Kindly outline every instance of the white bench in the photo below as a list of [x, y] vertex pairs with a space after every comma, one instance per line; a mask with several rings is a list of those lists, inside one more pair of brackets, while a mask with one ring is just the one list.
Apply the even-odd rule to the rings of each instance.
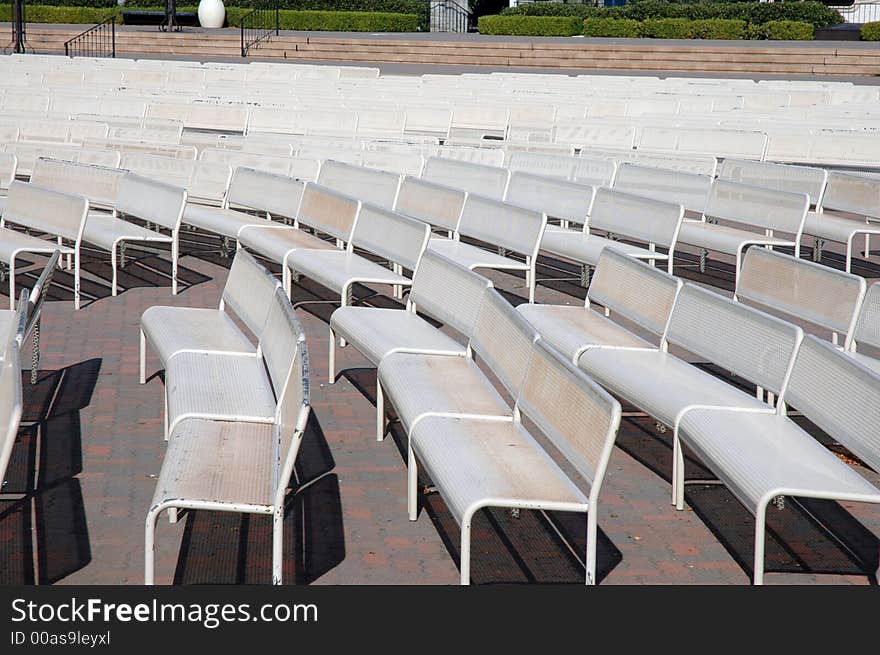
[[507, 169], [436, 157], [430, 157], [426, 162], [422, 175], [422, 179], [442, 185], [459, 189], [497, 200], [504, 198], [511, 172]]
[[[653, 261], [665, 261], [671, 273], [674, 252], [682, 222], [683, 206], [605, 188], [596, 189], [589, 218], [582, 231], [551, 227], [545, 232], [540, 248], [546, 254], [575, 262], [585, 266], [594, 266], [598, 263], [601, 252], [606, 247], [612, 247], [632, 257]], [[602, 232], [646, 243], [648, 247], [633, 245], [602, 236]], [[656, 250], [657, 245], [667, 249], [667, 254]]]
[[[238, 374], [229, 377], [222, 375], [209, 377], [205, 392], [228, 399], [240, 398], [239, 385], [253, 383], [252, 392], [258, 388], [272, 396], [273, 413], [269, 420], [261, 422], [217, 420], [209, 412], [180, 421], [171, 434], [145, 524], [145, 584], [155, 584], [155, 533], [157, 517], [166, 509], [176, 516], [177, 509], [188, 509], [272, 515], [272, 583], [281, 585], [283, 574], [283, 523], [287, 488], [293, 475], [297, 455], [309, 418], [309, 370], [305, 336], [292, 308], [281, 290], [277, 290], [268, 310], [265, 333], [261, 340], [264, 358], [240, 358], [221, 355], [191, 354], [194, 360], [218, 363], [221, 370]], [[186, 370], [170, 371], [168, 376], [186, 374]], [[246, 361], [247, 374], [242, 375], [241, 366]], [[188, 380], [184, 378], [178, 383], [187, 384]]]
[[[867, 289], [850, 342], [850, 346], [847, 353], [863, 365], [880, 374], [880, 283], [876, 282]], [[858, 347], [866, 346], [874, 352], [869, 354], [857, 351]]]
[[765, 133], [756, 131], [695, 128], [646, 126], [641, 131], [636, 149], [645, 149], [655, 152], [669, 152], [693, 154], [727, 158], [732, 157], [747, 159], [763, 160], [768, 138]]
[[323, 162], [317, 179], [319, 185], [330, 188], [367, 203], [386, 209], [393, 209], [400, 185], [400, 175], [393, 173], [356, 166], [336, 161], [329, 160]]
[[187, 202], [221, 207], [228, 191], [232, 175], [232, 168], [225, 164], [199, 160], [185, 160], [140, 153], [129, 153], [122, 158], [121, 167], [139, 175], [187, 189]]
[[[756, 518], [753, 584], [763, 584], [767, 507], [776, 498], [787, 496], [854, 502], [880, 503], [880, 490], [782, 413], [739, 412], [706, 408], [691, 410], [682, 418], [676, 438], [676, 469], [677, 507], [683, 510], [685, 475], [685, 465], [681, 445], [686, 444]], [[880, 404], [880, 377], [844, 355], [833, 346], [808, 335], [799, 347], [783, 399], [834, 440], [843, 445], [875, 471], [880, 471], [880, 444], [877, 427], [877, 408]]]
[[[483, 268], [524, 271], [529, 302], [534, 302], [536, 261], [547, 221], [546, 214], [470, 193], [464, 203], [461, 217], [453, 239], [432, 238], [429, 244], [429, 248], [471, 269]], [[499, 253], [493, 253], [475, 245], [461, 242], [461, 236], [500, 247]], [[506, 255], [507, 250], [525, 257], [523, 262]]]
[[[585, 185], [602, 186], [612, 186], [616, 171], [616, 165], [613, 161], [583, 157], [566, 157], [527, 152], [511, 152], [508, 158], [507, 166], [512, 173], [523, 172], [538, 176], [555, 177]], [[512, 178], [508, 188], [514, 185]]]
[[[805, 193], [797, 194], [721, 180], [717, 180], [713, 183], [703, 220], [683, 219], [678, 241], [701, 248], [700, 270], [705, 271], [705, 251], [715, 251], [735, 256], [735, 279], [738, 279], [744, 250], [752, 245], [793, 247], [797, 257], [800, 250], [800, 240], [809, 204], [809, 198]], [[735, 226], [717, 224], [718, 219], [733, 223]], [[777, 236], [780, 232], [792, 237]]]
[[429, 224], [433, 228], [445, 231], [448, 237], [452, 237], [458, 227], [468, 192], [409, 176], [405, 176], [401, 182], [394, 208], [396, 212], [415, 218]]
[[[602, 250], [588, 289], [584, 305], [521, 304], [516, 308], [534, 327], [544, 340], [576, 364], [584, 352], [592, 348], [643, 348], [656, 349], [666, 330], [674, 303], [682, 285], [681, 280], [609, 246]], [[621, 317], [650, 335], [653, 342], [612, 320], [610, 316]], [[598, 311], [590, 306], [597, 303], [604, 311]]]
[[[415, 427], [409, 441], [408, 468], [409, 511], [411, 521], [417, 518], [418, 464], [426, 471], [461, 529], [461, 583], [470, 584], [470, 550], [472, 517], [482, 508], [491, 507], [587, 513], [585, 583], [596, 584], [596, 557], [598, 498], [620, 421], [620, 405], [585, 375], [539, 342], [531, 350], [521, 391], [517, 397], [513, 421], [470, 419], [440, 416], [425, 418]], [[522, 425], [520, 415], [525, 415], [583, 482], [576, 483], [547, 453], [544, 448]]]
[[[21, 253], [52, 254], [58, 249], [64, 255], [73, 256], [74, 282], [74, 309], [80, 309], [80, 249], [84, 226], [89, 210], [88, 200], [83, 196], [58, 192], [15, 180], [10, 186], [6, 205], [0, 223], [0, 260], [8, 264], [10, 309], [15, 307], [15, 282], [16, 260]], [[51, 236], [53, 241], [38, 238], [9, 228], [10, 224], [21, 228], [37, 230]], [[72, 245], [65, 245], [65, 240]]]
[[691, 212], [701, 216], [705, 210], [713, 181], [712, 176], [659, 168], [632, 163], [622, 163], [619, 167], [613, 186], [614, 190], [675, 204], [682, 205], [686, 212]]
[[6, 201], [5, 196], [8, 191], [10, 185], [15, 178], [17, 165], [17, 157], [13, 154], [4, 152], [0, 152], [0, 193], [4, 194], [0, 196], [0, 216], [2, 216]]
[[586, 224], [593, 204], [596, 190], [594, 186], [541, 176], [518, 171], [512, 173], [510, 183], [505, 197], [505, 201], [517, 206], [541, 212], [547, 215], [548, 219], [557, 219], [563, 228], [567, 228], [570, 223]]

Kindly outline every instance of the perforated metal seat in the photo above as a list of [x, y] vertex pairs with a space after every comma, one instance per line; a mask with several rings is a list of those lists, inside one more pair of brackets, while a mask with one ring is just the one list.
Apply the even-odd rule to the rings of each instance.
[[874, 497], [880, 503], [880, 491], [851, 467], [833, 455], [822, 445], [787, 417], [774, 413], [737, 413], [715, 410], [692, 410], [683, 417], [679, 427], [679, 434], [704, 462], [722, 461], [724, 466], [717, 469], [718, 476], [740, 501], [754, 513], [776, 496], [814, 496], [865, 495]]
[[263, 225], [267, 223], [266, 218], [224, 208], [188, 204], [184, 210], [183, 219], [184, 223], [198, 228], [207, 231], [231, 238], [236, 238], [243, 227], [250, 225]]
[[326, 248], [321, 250], [303, 249], [292, 250], [288, 258], [288, 266], [303, 274], [329, 289], [342, 293], [353, 282], [407, 286], [411, 284], [411, 279], [394, 272], [388, 268], [351, 252], [333, 250], [331, 245], [325, 242]]
[[174, 354], [187, 351], [214, 352], [257, 356], [257, 348], [230, 318], [224, 310], [207, 308], [190, 308], [155, 306], [147, 309], [141, 317], [141, 328], [163, 363], [168, 362]]
[[185, 419], [178, 424], [167, 448], [151, 506], [161, 505], [171, 501], [187, 500], [179, 504], [185, 508], [187, 501], [195, 505], [207, 502], [234, 503], [247, 506], [250, 511], [270, 511], [274, 495], [273, 462], [266, 454], [271, 451], [277, 438], [275, 426], [269, 423], [254, 423], [232, 422], [198, 419]]
[[803, 233], [847, 244], [856, 234], [880, 234], [880, 225], [862, 220], [840, 216], [829, 212], [808, 212]]
[[559, 229], [546, 232], [542, 240], [541, 249], [545, 252], [578, 262], [594, 266], [598, 261], [602, 251], [606, 247], [611, 247], [632, 257], [649, 260], [665, 261], [669, 258], [667, 254], [649, 250], [649, 249], [591, 234], [586, 234], [581, 231]]
[[[524, 508], [540, 508], [550, 504], [567, 504], [574, 510], [586, 511], [588, 503], [586, 495], [577, 488], [527, 431], [518, 423], [431, 416], [424, 419], [417, 424], [410, 435], [412, 446], [435, 485], [443, 489], [444, 501], [459, 523], [469, 514], [484, 506], [514, 506]], [[449, 457], [449, 453], [460, 453], [459, 457]]]
[[579, 366], [612, 393], [630, 402], [668, 426], [674, 427], [679, 413], [690, 407], [702, 405], [722, 407], [735, 407], [759, 411], [773, 411], [765, 403], [725, 382], [668, 353], [654, 350], [614, 350], [590, 349], [583, 353], [577, 362]]
[[133, 240], [151, 242], [163, 242], [168, 243], [172, 242], [172, 237], [145, 228], [139, 225], [106, 214], [89, 213], [83, 233], [83, 240], [108, 250], [113, 251], [120, 241], [126, 241]]
[[482, 268], [528, 270], [528, 265], [510, 258], [499, 255], [474, 245], [447, 239], [432, 238], [429, 243], [429, 248], [468, 268]]
[[428, 416], [445, 415], [493, 417], [511, 419], [512, 409], [473, 360], [467, 357], [432, 356], [392, 353], [381, 360], [378, 370], [378, 378], [384, 393], [392, 402], [403, 426], [408, 433], [417, 423]]
[[712, 224], [697, 220], [685, 219], [682, 223], [679, 238], [681, 242], [715, 251], [733, 255], [739, 254], [746, 245], [756, 244], [765, 245], [792, 246], [794, 242], [789, 239], [770, 237], [760, 233], [718, 224]]
[[274, 225], [261, 225], [257, 223], [253, 223], [248, 226], [244, 226], [239, 232], [238, 237], [240, 244], [279, 264], [284, 264], [292, 252], [300, 248], [316, 250], [331, 250], [335, 249], [334, 245], [302, 230], [290, 226]]
[[[168, 427], [166, 434], [173, 432], [177, 423], [186, 418], [208, 418], [219, 420], [260, 423], [271, 423], [275, 420], [276, 402], [271, 383], [266, 374], [265, 364], [261, 358], [235, 355], [198, 352], [183, 352], [175, 355], [166, 363], [166, 423]], [[223, 380], [235, 381], [231, 384], [222, 384]]]
[[51, 253], [58, 249], [64, 254], [70, 254], [74, 252], [73, 248], [62, 246], [45, 239], [41, 239], [27, 234], [6, 228], [0, 228], [0, 261], [8, 262], [22, 252], [37, 253]]
[[344, 334], [347, 340], [375, 365], [391, 352], [406, 352], [447, 355], [463, 355], [467, 347], [440, 331], [428, 322], [412, 312], [390, 309], [345, 306], [338, 308], [331, 316], [330, 327], [333, 332]]
[[569, 359], [576, 360], [583, 351], [593, 346], [620, 348], [641, 348], [656, 349], [655, 345], [634, 334], [597, 311], [580, 306], [520, 304], [517, 309], [536, 329], [543, 339], [550, 343]]

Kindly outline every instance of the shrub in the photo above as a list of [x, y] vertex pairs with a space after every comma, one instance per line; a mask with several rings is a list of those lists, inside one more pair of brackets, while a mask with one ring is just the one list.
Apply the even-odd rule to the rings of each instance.
[[779, 21], [771, 21], [755, 27], [759, 38], [774, 40], [813, 40], [814, 36], [814, 28], [812, 24], [804, 22], [781, 20]]
[[[746, 38], [747, 34], [747, 24], [745, 20], [725, 19], [705, 19], [691, 21], [689, 28], [691, 33], [688, 38], [703, 39], [732, 40], [737, 40]], [[813, 26], [809, 26], [811, 31]]]
[[691, 30], [692, 21], [682, 18], [657, 18], [655, 19], [647, 19], [641, 22], [639, 28], [639, 33], [641, 37], [670, 39], [686, 39], [691, 38], [692, 31]]
[[[27, 5], [25, 11], [26, 21], [32, 23], [56, 23], [79, 24], [96, 24], [111, 16], [117, 11], [117, 7], [109, 8], [100, 8], [79, 6], [73, 7], [36, 5]], [[0, 5], [0, 22], [11, 21], [12, 12], [11, 5]]]
[[583, 29], [582, 20], [576, 17], [568, 17], [512, 16], [494, 15], [494, 16], [481, 16], [478, 21], [478, 30], [481, 34], [500, 35], [545, 36], [571, 36], [581, 34]]
[[861, 29], [861, 39], [867, 41], [880, 41], [880, 22], [870, 22], [864, 24]]
[[585, 18], [583, 31], [584, 35], [590, 37], [607, 37], [630, 38], [636, 38], [640, 36], [639, 28], [640, 24], [639, 21], [628, 19], [602, 18]]
[[809, 0], [793, 0], [785, 2], [702, 2], [686, 3], [668, 2], [664, 0], [642, 0], [620, 7], [595, 7], [583, 5], [570, 5], [552, 2], [532, 3], [504, 10], [503, 15], [563, 15], [567, 16], [625, 18], [641, 20], [664, 18], [684, 18], [692, 20], [702, 20], [711, 18], [742, 20], [754, 24], [761, 24], [772, 21], [785, 20], [808, 22], [819, 28], [840, 23], [844, 21], [838, 12], [820, 2]]

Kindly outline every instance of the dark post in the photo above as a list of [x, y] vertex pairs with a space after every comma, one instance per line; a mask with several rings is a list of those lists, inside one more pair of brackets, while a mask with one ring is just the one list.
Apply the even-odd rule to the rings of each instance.
[[14, 0], [13, 7], [13, 49], [15, 53], [25, 53], [24, 20], [24, 0]]
[[275, 30], [276, 36], [280, 34], [280, 20], [279, 7], [280, 3], [279, 0], [275, 0]]

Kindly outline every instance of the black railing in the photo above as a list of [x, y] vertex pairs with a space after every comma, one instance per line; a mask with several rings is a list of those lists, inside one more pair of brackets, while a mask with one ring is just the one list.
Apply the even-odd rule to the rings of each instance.
[[467, 9], [466, 0], [464, 5], [455, 0], [429, 0], [430, 32], [451, 32], [464, 33], [475, 30], [475, 22], [472, 14]]
[[279, 34], [280, 24], [279, 3], [275, 0], [271, 0], [263, 6], [258, 6], [241, 17], [241, 57], [247, 57], [250, 49], [259, 48], [262, 43]]
[[106, 57], [115, 58], [116, 53], [115, 34], [115, 24], [116, 16], [115, 14], [65, 42], [65, 55], [71, 57], [81, 56], [90, 57]]
[[26, 37], [26, 29], [25, 4], [24, 0], [14, 0], [12, 7], [12, 41], [11, 48], [14, 53], [26, 53], [29, 48], [33, 53], [33, 49], [28, 45]]

